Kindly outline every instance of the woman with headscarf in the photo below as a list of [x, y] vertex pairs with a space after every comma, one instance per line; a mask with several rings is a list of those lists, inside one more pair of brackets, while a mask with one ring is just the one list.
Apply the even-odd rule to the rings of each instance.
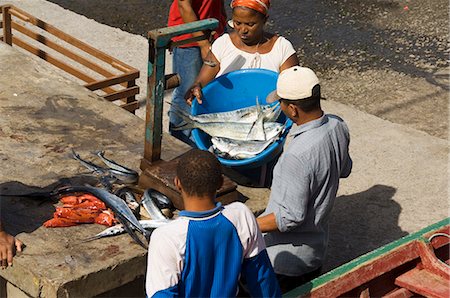
[[200, 104], [202, 102], [201, 87], [203, 87], [216, 77], [235, 70], [246, 68], [262, 68], [278, 72], [299, 64], [295, 51], [291, 43], [283, 37], [270, 33], [264, 31], [264, 26], [268, 18], [268, 13], [270, 5], [270, 0], [234, 0], [231, 2], [232, 14], [232, 20], [230, 26], [234, 28], [233, 32], [229, 34], [225, 34], [220, 37], [213, 43], [210, 51], [194, 84], [187, 92], [185, 98], [189, 105], [195, 96]]

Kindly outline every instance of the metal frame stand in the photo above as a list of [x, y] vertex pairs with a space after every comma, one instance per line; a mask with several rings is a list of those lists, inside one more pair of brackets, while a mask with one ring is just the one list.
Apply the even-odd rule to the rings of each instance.
[[[146, 112], [145, 137], [144, 155], [140, 166], [142, 173], [140, 177], [139, 184], [142, 188], [152, 188], [157, 190], [169, 197], [172, 201], [177, 209], [184, 209], [181, 197], [173, 182], [176, 167], [177, 159], [166, 161], [161, 160], [162, 123], [163, 115], [163, 106], [164, 90], [170, 89], [179, 85], [179, 77], [175, 74], [165, 75], [165, 58], [166, 50], [179, 46], [208, 38], [208, 36], [204, 35], [177, 42], [172, 42], [171, 38], [181, 35], [201, 31], [214, 30], [218, 25], [217, 19], [208, 19], [177, 26], [169, 27], [153, 30], [148, 33], [149, 47], [148, 76], [148, 82]], [[224, 203], [236, 200], [238, 198], [237, 185], [225, 176], [224, 186], [217, 192], [217, 199]]]

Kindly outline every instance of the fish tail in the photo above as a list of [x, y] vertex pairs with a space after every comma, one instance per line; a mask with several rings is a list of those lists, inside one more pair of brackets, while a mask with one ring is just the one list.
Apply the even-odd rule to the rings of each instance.
[[171, 112], [179, 116], [185, 123], [182, 124], [178, 126], [171, 128], [174, 130], [180, 130], [191, 129], [196, 128], [195, 120], [194, 120], [187, 114], [184, 111], [176, 110], [171, 111]]
[[184, 124], [174, 127], [172, 127], [172, 130], [178, 131], [179, 130], [184, 130], [197, 128], [194, 125], [190, 124]]

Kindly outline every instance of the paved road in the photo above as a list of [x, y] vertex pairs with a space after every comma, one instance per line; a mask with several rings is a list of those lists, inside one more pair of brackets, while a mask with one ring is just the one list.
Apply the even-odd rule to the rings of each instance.
[[[449, 60], [449, 24], [448, 0], [419, 1], [401, 0], [380, 1], [376, 0], [359, 1], [355, 0], [308, 0], [302, 1], [278, 0], [273, 2], [266, 29], [288, 37], [296, 48], [301, 64], [318, 71], [323, 82], [323, 90], [327, 97], [390, 121], [413, 127], [440, 138], [448, 138]], [[148, 30], [165, 26], [167, 12], [171, 1], [149, 0], [116, 1], [100, 0], [95, 1], [85, 0], [72, 1], [67, 0], [49, 0], [64, 7], [102, 23], [145, 37]]]

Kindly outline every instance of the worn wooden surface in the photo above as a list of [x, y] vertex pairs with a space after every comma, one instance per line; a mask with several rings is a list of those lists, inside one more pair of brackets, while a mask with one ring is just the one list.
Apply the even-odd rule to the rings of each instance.
[[[170, 161], [159, 161], [146, 167], [141, 174], [139, 182], [139, 186], [143, 189], [152, 188], [166, 195], [172, 202], [175, 208], [182, 210], [184, 209], [184, 203], [180, 193], [176, 187], [174, 181], [176, 174], [176, 169], [178, 162], [182, 155]], [[218, 201], [225, 205], [234, 201], [237, 201], [240, 197], [239, 193], [236, 191], [237, 185], [236, 183], [226, 176], [225, 175], [222, 187], [217, 192], [216, 197], [216, 201]]]
[[[144, 133], [144, 122], [139, 118], [104, 100], [90, 91], [54, 73], [53, 68], [0, 42], [0, 157], [1, 165], [0, 176], [1, 212], [6, 228], [26, 244], [23, 252], [15, 257], [13, 267], [0, 271], [0, 276], [32, 296], [58, 297], [63, 296], [90, 296], [97, 295], [129, 282], [144, 274], [146, 264], [145, 257], [146, 251], [136, 244], [126, 235], [84, 243], [80, 240], [104, 230], [103, 226], [93, 224], [66, 228], [49, 229], [42, 227], [42, 223], [51, 217], [54, 210], [52, 203], [35, 201], [19, 197], [8, 197], [7, 194], [18, 194], [43, 189], [50, 189], [60, 183], [83, 183], [93, 179], [85, 175], [86, 170], [68, 155], [72, 147], [82, 156], [97, 162], [91, 152], [102, 149], [111, 158], [131, 168], [138, 170], [143, 151]], [[188, 147], [169, 136], [164, 135], [163, 142], [162, 159], [169, 160], [188, 150]]]

